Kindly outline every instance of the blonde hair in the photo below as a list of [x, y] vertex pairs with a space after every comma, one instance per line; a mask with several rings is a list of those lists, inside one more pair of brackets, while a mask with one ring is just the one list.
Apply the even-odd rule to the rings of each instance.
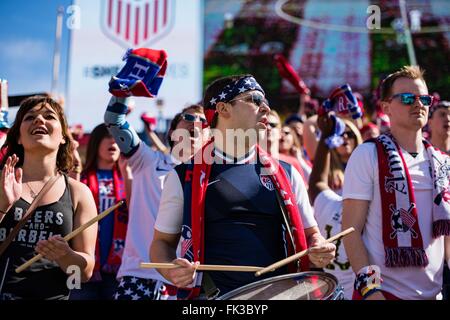
[[[336, 149], [332, 149], [330, 153], [331, 155], [330, 169], [329, 178], [329, 184], [330, 188], [335, 190], [343, 187], [344, 179], [344, 166], [340, 157]], [[355, 149], [359, 145], [363, 143], [363, 140], [360, 132], [356, 125], [349, 120], [340, 118], [350, 130], [354, 133], [355, 137]]]
[[401, 69], [389, 75], [382, 81], [381, 86], [381, 100], [384, 101], [388, 99], [392, 94], [392, 88], [396, 80], [400, 78], [419, 79], [425, 83], [424, 75], [425, 71], [418, 66], [403, 66]]
[[271, 109], [269, 113], [269, 115], [271, 115], [277, 118], [278, 120], [278, 124], [277, 128], [281, 128], [281, 119], [277, 111], [273, 109]]

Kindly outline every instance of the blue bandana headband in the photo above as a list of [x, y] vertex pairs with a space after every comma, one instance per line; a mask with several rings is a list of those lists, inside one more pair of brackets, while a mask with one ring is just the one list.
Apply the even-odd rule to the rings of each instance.
[[207, 108], [211, 109], [215, 109], [218, 102], [226, 102], [230, 101], [240, 94], [248, 91], [255, 90], [260, 91], [265, 96], [265, 92], [255, 79], [254, 77], [245, 77], [240, 79], [229, 85], [225, 86], [221, 93], [211, 99], [208, 103]]

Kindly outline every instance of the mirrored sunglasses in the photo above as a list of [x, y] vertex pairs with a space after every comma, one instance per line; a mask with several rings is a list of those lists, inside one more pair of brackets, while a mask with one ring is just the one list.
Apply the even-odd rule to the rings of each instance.
[[240, 101], [238, 100], [245, 101], [249, 101], [253, 102], [256, 106], [260, 107], [263, 103], [264, 104], [267, 106], [269, 106], [268, 100], [261, 94], [259, 94], [255, 92], [252, 93], [229, 101], [227, 102]]
[[412, 93], [400, 93], [392, 96], [389, 100], [390, 101], [396, 98], [400, 98], [401, 103], [407, 105], [413, 105], [418, 98], [424, 106], [429, 106], [432, 104], [433, 100], [433, 96], [429, 95], [416, 95]]

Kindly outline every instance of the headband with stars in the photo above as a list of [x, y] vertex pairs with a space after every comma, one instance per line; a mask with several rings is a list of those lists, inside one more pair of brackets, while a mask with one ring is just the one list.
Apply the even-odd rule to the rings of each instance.
[[217, 103], [221, 102], [225, 102], [225, 103], [230, 101], [240, 94], [248, 91], [255, 90], [260, 91], [265, 96], [265, 92], [255, 79], [254, 77], [244, 77], [224, 87], [222, 91], [217, 95], [211, 98], [207, 105], [205, 109], [206, 117], [210, 124], [215, 113]]

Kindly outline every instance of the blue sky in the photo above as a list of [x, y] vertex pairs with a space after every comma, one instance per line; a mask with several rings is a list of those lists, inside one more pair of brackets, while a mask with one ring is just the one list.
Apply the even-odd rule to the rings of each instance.
[[[9, 80], [9, 95], [47, 91], [50, 91], [51, 87], [52, 62], [53, 56], [57, 8], [61, 6], [67, 7], [71, 4], [72, 0], [0, 0], [0, 42], [3, 46], [0, 50], [0, 78]], [[62, 55], [59, 90], [64, 91], [65, 73], [69, 33], [64, 21], [63, 25], [62, 46]]]

